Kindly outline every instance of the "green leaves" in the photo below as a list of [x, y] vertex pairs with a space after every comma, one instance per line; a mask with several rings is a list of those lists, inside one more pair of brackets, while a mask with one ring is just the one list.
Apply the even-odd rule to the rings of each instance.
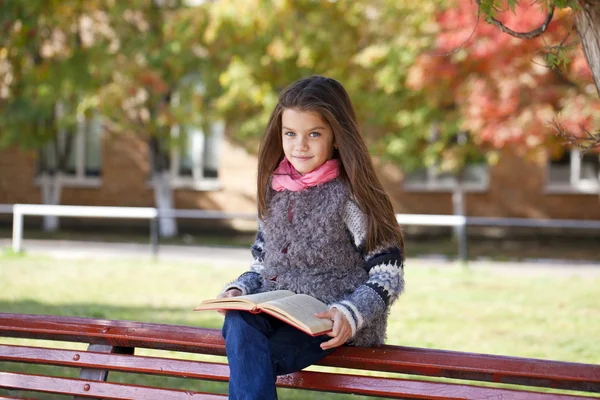
[[[76, 1], [21, 2], [11, 1], [5, 2], [0, 20], [0, 93], [0, 140], [3, 146], [15, 144], [25, 147], [41, 147], [54, 138], [59, 129], [74, 130], [78, 111], [85, 114], [94, 103], [93, 99], [99, 87], [106, 83], [108, 67], [106, 53], [114, 39], [106, 20], [106, 14], [102, 12], [103, 1], [90, 0], [83, 3]], [[57, 114], [57, 106], [60, 102], [63, 112]]]
[[[439, 2], [430, 0], [421, 2], [385, 0], [375, 2], [363, 0], [315, 1], [283, 1], [249, 0], [242, 3], [232, 0], [223, 0], [205, 5], [205, 9], [211, 18], [203, 37], [203, 44], [208, 50], [213, 65], [220, 69], [219, 78], [222, 90], [214, 104], [224, 115], [236, 137], [243, 140], [261, 137], [280, 90], [302, 76], [317, 74], [332, 76], [342, 82], [352, 97], [364, 134], [377, 155], [405, 160], [413, 155], [405, 153], [398, 157], [401, 147], [386, 144], [394, 138], [407, 136], [420, 137], [425, 124], [423, 107], [428, 107], [427, 102], [418, 99], [421, 95], [407, 89], [405, 83], [407, 72], [419, 53], [428, 47], [433, 39], [434, 11]], [[395, 114], [401, 111], [408, 115], [409, 125], [399, 125]], [[246, 12], [243, 7], [249, 7], [261, 12]]]

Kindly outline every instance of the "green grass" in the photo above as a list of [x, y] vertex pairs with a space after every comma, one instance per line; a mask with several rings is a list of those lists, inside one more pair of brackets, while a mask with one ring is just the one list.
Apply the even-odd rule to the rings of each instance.
[[[542, 270], [535, 273], [522, 274], [449, 267], [410, 268], [410, 261], [406, 270], [407, 290], [392, 310], [388, 332], [388, 343], [402, 345], [600, 364], [600, 274], [584, 277], [547, 274]], [[0, 253], [0, 310], [4, 312], [45, 314], [131, 320], [219, 328], [223, 317], [213, 312], [195, 313], [191, 311], [200, 300], [217, 294], [223, 285], [243, 271], [239, 268], [204, 265], [181, 262], [62, 260]], [[150, 384], [154, 382], [187, 390], [226, 391], [225, 384], [122, 374], [110, 374], [109, 380]], [[353, 396], [315, 394], [311, 392], [281, 390], [281, 399], [358, 399]], [[35, 373], [44, 370], [57, 371], [57, 367], [35, 367], [18, 364], [0, 365], [0, 370], [15, 370]], [[0, 338], [1, 343], [26, 343], [15, 339]], [[71, 348], [85, 348], [74, 344], [64, 344]], [[67, 375], [73, 376], [74, 372], [61, 369]], [[47, 400], [63, 398], [46, 396]], [[170, 357], [183, 356], [174, 352]], [[141, 354], [153, 354], [150, 350]]]

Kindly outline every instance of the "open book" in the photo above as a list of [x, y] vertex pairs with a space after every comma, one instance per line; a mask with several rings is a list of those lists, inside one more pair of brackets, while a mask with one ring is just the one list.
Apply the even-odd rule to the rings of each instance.
[[305, 294], [296, 294], [293, 292], [285, 290], [276, 290], [267, 292], [242, 296], [228, 298], [204, 300], [194, 311], [205, 310], [243, 310], [255, 313], [263, 312], [273, 316], [313, 336], [317, 336], [331, 331], [332, 327], [332, 321], [328, 319], [321, 319], [314, 316], [314, 314], [328, 310], [328, 306], [315, 298]]

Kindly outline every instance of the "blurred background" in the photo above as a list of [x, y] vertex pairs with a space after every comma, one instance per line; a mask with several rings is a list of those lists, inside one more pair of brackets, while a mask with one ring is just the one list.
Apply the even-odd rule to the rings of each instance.
[[[256, 231], [256, 177], [258, 144], [280, 91], [294, 80], [313, 74], [327, 75], [342, 82], [353, 99], [362, 131], [406, 235], [406, 292], [392, 309], [387, 343], [593, 363], [600, 363], [600, 164], [598, 152], [600, 120], [600, 60], [585, 59], [584, 46], [599, 46], [600, 14], [589, 13], [593, 29], [585, 31], [578, 6], [597, 3], [586, 0], [558, 0], [545, 34], [527, 40], [516, 38], [485, 22], [495, 20], [521, 33], [541, 27], [548, 13], [548, 1], [527, 2], [480, 0], [186, 0], [0, 0], [0, 249], [0, 311], [134, 320], [220, 328], [223, 319], [219, 314], [190, 312], [203, 298], [212, 297], [251, 264], [250, 247]], [[170, 384], [202, 391], [214, 384], [223, 393], [225, 385], [187, 381]], [[128, 207], [124, 209], [47, 209], [36, 205]], [[304, 393], [284, 392], [283, 399], [310, 398]], [[112, 379], [142, 383], [143, 379], [117, 374]], [[36, 372], [33, 367], [14, 364], [11, 370]]]
[[[300, 77], [318, 73], [336, 78], [345, 85], [354, 102], [363, 133], [369, 145], [379, 174], [399, 214], [461, 215], [484, 218], [476, 224], [467, 223], [466, 232], [430, 221], [405, 225], [408, 255], [436, 254], [456, 257], [458, 250], [451, 235], [468, 237], [470, 257], [600, 259], [599, 230], [577, 225], [577, 221], [600, 220], [600, 163], [597, 151], [567, 145], [557, 126], [578, 137], [600, 126], [600, 102], [590, 69], [574, 29], [575, 18], [569, 4], [558, 9], [543, 36], [527, 40], [516, 39], [484, 21], [482, 12], [499, 19], [514, 30], [526, 31], [540, 27], [546, 16], [545, 2], [497, 2], [503, 8], [479, 11], [474, 1], [307, 1], [97, 0], [89, 1], [1, 1], [0, 54], [0, 235], [11, 237], [12, 203], [106, 206], [155, 207], [163, 211], [157, 231], [170, 241], [191, 243], [222, 235], [224, 244], [236, 236], [239, 243], [251, 243], [254, 228], [256, 160], [257, 145], [281, 89]], [[25, 217], [26, 236], [114, 240], [147, 240], [148, 220], [64, 217]], [[171, 210], [207, 210], [225, 212], [223, 219], [206, 219], [200, 214], [167, 212]], [[542, 227], [544, 220], [576, 220]], [[531, 221], [489, 220], [485, 218], [523, 218]]]

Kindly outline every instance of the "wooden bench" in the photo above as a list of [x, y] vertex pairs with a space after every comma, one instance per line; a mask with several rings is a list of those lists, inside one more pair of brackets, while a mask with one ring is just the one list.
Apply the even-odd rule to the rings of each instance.
[[[228, 368], [226, 364], [169, 358], [169, 354], [149, 357], [134, 354], [135, 348], [141, 348], [214, 355], [225, 355], [224, 343], [219, 330], [193, 327], [81, 318], [0, 313], [0, 336], [5, 337], [87, 343], [87, 350], [67, 350], [58, 348], [0, 344], [0, 361], [70, 367], [78, 369], [79, 379], [5, 371], [6, 367], [0, 368], [0, 388], [8, 389], [9, 396], [18, 395], [24, 391], [32, 398], [36, 392], [73, 395], [75, 399], [93, 398], [114, 399], [225, 399], [223, 394], [194, 393], [170, 388], [141, 386], [107, 381], [108, 371], [129, 372], [215, 381], [228, 381]], [[573, 390], [590, 393], [600, 393], [600, 365], [595, 365], [404, 347], [387, 345], [376, 348], [362, 348], [342, 347], [323, 360], [320, 365], [351, 369], [354, 374], [328, 372], [304, 371], [280, 377], [277, 383], [279, 387], [408, 399], [488, 399], [533, 400], [599, 398], [581, 395], [538, 392], [530, 388], [498, 386], [503, 383]], [[369, 376], [357, 369], [433, 377], [454, 378], [441, 382], [393, 377]], [[481, 381], [491, 383], [490, 387], [469, 383], [457, 383], [457, 380]], [[307, 393], [307, 398], [318, 398], [318, 395]]]

